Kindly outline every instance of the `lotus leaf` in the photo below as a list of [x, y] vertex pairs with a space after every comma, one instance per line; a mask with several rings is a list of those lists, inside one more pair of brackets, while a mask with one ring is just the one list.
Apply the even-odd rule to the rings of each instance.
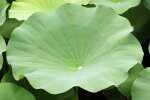
[[15, 19], [6, 19], [6, 20], [2, 26], [0, 26], [0, 33], [3, 37], [8, 38], [9, 38], [13, 30], [17, 27], [21, 25], [22, 21], [19, 21]]
[[6, 13], [5, 12], [7, 8], [9, 5], [6, 1], [7, 0], [0, 0], [0, 24], [1, 26], [4, 22], [6, 18]]
[[82, 88], [91, 92], [97, 92], [110, 86], [114, 85], [118, 85], [127, 79], [128, 75], [128, 70], [136, 64], [141, 63], [143, 56], [143, 52], [140, 44], [134, 36], [130, 33], [133, 29], [127, 19], [116, 14], [115, 11], [108, 7], [102, 6], [98, 6], [94, 8], [86, 8], [78, 5], [68, 4], [64, 4], [55, 11], [53, 12], [41, 12], [34, 14], [19, 27], [13, 31], [10, 40], [8, 44], [7, 55], [8, 61], [12, 68], [14, 77], [18, 80], [25, 76], [29, 81], [32, 86], [37, 89], [43, 89], [53, 94], [57, 94], [62, 93], [70, 89], [75, 86], [78, 86]]
[[10, 10], [9, 11], [9, 17], [12, 18], [17, 18], [19, 20], [25, 20], [31, 15], [36, 12], [45, 11], [52, 11], [59, 7], [61, 5], [67, 3], [81, 4], [87, 4], [89, 0], [17, 0], [13, 2]]
[[147, 68], [145, 69], [141, 72], [139, 76], [135, 81], [133, 85], [132, 92], [132, 96], [133, 94], [132, 99], [133, 100], [149, 100], [150, 96], [150, 68]]
[[75, 89], [72, 89], [66, 92], [61, 94], [55, 95], [50, 94], [45, 91], [41, 89], [37, 89], [39, 90], [33, 88], [25, 78], [19, 81], [16, 81], [12, 75], [12, 73], [10, 69], [9, 72], [7, 72], [4, 76], [1, 81], [3, 83], [14, 83], [19, 85], [25, 88], [29, 91], [35, 96], [36, 100], [76, 100], [76, 96], [74, 90]]
[[118, 89], [119, 89], [119, 90], [123, 95], [128, 97], [129, 99], [131, 95], [131, 91], [133, 83], [138, 76], [139, 74], [144, 68], [141, 64], [136, 64], [134, 67], [129, 70], [129, 76], [127, 80], [120, 85]]
[[23, 88], [19, 86], [12, 83], [0, 83], [0, 100], [36, 100], [34, 96], [29, 92]]
[[101, 5], [99, 4], [104, 5], [110, 7], [111, 7], [119, 14], [121, 14], [128, 10], [130, 8], [137, 6], [139, 3], [140, 5], [140, 0], [90, 0], [89, 4], [90, 3], [98, 5]]

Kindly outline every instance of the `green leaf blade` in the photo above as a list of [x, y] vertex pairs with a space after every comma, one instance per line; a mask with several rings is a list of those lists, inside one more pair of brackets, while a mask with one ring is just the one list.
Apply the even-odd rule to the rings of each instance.
[[25, 20], [34, 13], [42, 11], [47, 11], [49, 12], [55, 10], [57, 8], [61, 5], [67, 3], [72, 3], [81, 5], [82, 4], [87, 4], [89, 0], [18, 0], [15, 2], [13, 2], [11, 8], [9, 12], [9, 17], [12, 18], [17, 18], [19, 20]]
[[5, 1], [7, 0], [0, 0], [0, 26], [3, 24], [6, 18], [6, 12], [5, 14], [7, 7], [8, 9], [9, 4]]
[[141, 72], [139, 76], [135, 81], [132, 88], [132, 100], [149, 100], [150, 96], [149, 94], [150, 92], [150, 68], [147, 68], [145, 69]]
[[103, 5], [113, 8], [118, 14], [122, 14], [129, 9], [136, 6], [140, 4], [140, 0], [90, 0], [89, 4], [90, 3], [98, 5]]
[[3, 100], [36, 100], [34, 96], [26, 90], [23, 88], [12, 83], [0, 83], [0, 99]]
[[[91, 9], [82, 7], [77, 5], [65, 4], [57, 9], [56, 11], [51, 13], [45, 12], [37, 13], [33, 15], [18, 28], [14, 31], [9, 42], [8, 47], [7, 55], [8, 61], [12, 66], [14, 77], [18, 80], [19, 75], [24, 75], [29, 81], [33, 87], [38, 89], [41, 88], [53, 94], [58, 94], [66, 91], [75, 86], [78, 86], [91, 92], [97, 92], [110, 86], [114, 85], [118, 85], [124, 81], [128, 76], [127, 74], [128, 70], [136, 64], [142, 62], [143, 53], [140, 44], [135, 37], [130, 34], [133, 29], [130, 24], [128, 20], [118, 15], [110, 8], [104, 6], [100, 6]], [[110, 19], [110, 15], [112, 16]]]

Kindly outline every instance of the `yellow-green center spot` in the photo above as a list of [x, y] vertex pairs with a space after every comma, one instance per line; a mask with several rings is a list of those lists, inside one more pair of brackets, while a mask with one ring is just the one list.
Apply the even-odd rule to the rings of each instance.
[[79, 65], [78, 70], [81, 70], [82, 68], [82, 66], [80, 66]]

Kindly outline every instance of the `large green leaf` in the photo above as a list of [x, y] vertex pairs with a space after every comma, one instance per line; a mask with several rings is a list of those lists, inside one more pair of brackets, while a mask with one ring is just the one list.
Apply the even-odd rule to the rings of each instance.
[[29, 92], [23, 88], [12, 83], [0, 83], [0, 100], [36, 100], [34, 96]]
[[119, 86], [119, 88], [118, 88], [121, 93], [125, 96], [129, 97], [129, 99], [131, 95], [131, 91], [133, 83], [138, 76], [139, 74], [144, 68], [141, 64], [136, 64], [134, 67], [129, 70], [129, 75], [128, 79]]
[[133, 100], [149, 100], [150, 98], [150, 68], [147, 68], [145, 69], [141, 72], [139, 76], [135, 81], [133, 85], [132, 92], [132, 96], [133, 94], [132, 99]]
[[6, 18], [6, 13], [5, 12], [7, 8], [9, 5], [6, 1], [7, 0], [0, 0], [0, 24], [1, 26], [4, 22]]
[[5, 41], [1, 35], [0, 36], [0, 70], [1, 68], [3, 63], [3, 59], [2, 52], [6, 51], [6, 46]]
[[11, 8], [9, 12], [9, 17], [12, 18], [17, 18], [19, 20], [25, 20], [31, 15], [36, 12], [43, 11], [52, 11], [59, 7], [61, 5], [65, 3], [71, 3], [80, 4], [84, 4], [88, 3], [89, 0], [16, 0], [16, 2], [13, 2]]
[[144, 4], [146, 8], [150, 10], [150, 0], [143, 0], [143, 4]]
[[17, 27], [21, 25], [22, 21], [19, 21], [15, 19], [6, 19], [5, 23], [1, 26], [0, 27], [0, 33], [3, 37], [8, 38], [9, 38], [13, 30]]
[[128, 10], [130, 8], [137, 6], [140, 2], [140, 0], [90, 0], [89, 4], [90, 3], [98, 5], [101, 5], [99, 4], [104, 5], [110, 7], [111, 7], [119, 14], [121, 14]]
[[75, 86], [78, 86], [91, 92], [97, 92], [108, 87], [112, 85], [118, 85], [124, 81], [128, 76], [128, 70], [136, 64], [142, 62], [143, 53], [140, 45], [138, 41], [129, 33], [133, 30], [128, 20], [116, 14], [115, 11], [110, 8], [103, 6], [98, 6], [98, 7], [89, 9], [78, 5], [69, 4], [65, 4], [57, 9], [56, 11], [51, 13], [47, 12], [36, 13], [26, 21], [18, 28], [13, 31], [12, 35], [8, 44], [7, 56], [9, 64], [12, 66], [14, 78], [18, 80], [23, 77], [24, 74], [34, 88], [40, 88], [44, 89], [50, 93], [55, 94], [61, 93], [66, 91]]
[[2, 81], [0, 82], [5, 83], [14, 83], [19, 85], [25, 88], [31, 92], [36, 98], [36, 100], [76, 100], [76, 96], [74, 90], [75, 89], [72, 89], [62, 94], [54, 95], [50, 94], [43, 90], [39, 89], [38, 90], [33, 88], [25, 78], [19, 81], [16, 81], [12, 75], [12, 73], [10, 69], [9, 72], [6, 73], [2, 79]]

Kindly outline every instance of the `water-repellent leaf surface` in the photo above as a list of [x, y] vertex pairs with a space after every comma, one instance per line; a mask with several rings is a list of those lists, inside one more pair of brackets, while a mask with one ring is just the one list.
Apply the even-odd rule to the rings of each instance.
[[90, 0], [89, 4], [90, 3], [97, 5], [101, 5], [99, 4], [104, 5], [110, 7], [111, 7], [119, 14], [121, 14], [128, 10], [130, 8], [137, 6], [140, 2], [140, 0]]
[[7, 57], [9, 63], [12, 67], [14, 77], [18, 80], [24, 75], [28, 79], [30, 83], [33, 87], [38, 89], [40, 88], [45, 90], [52, 94], [56, 94], [64, 92], [70, 89], [75, 86], [79, 86], [82, 88], [91, 92], [97, 92], [108, 87], [112, 85], [118, 85], [124, 81], [125, 81], [128, 76], [128, 70], [136, 64], [142, 62], [143, 53], [140, 45], [136, 38], [129, 33], [133, 30], [128, 20], [116, 14], [115, 11], [110, 8], [103, 6], [98, 6], [94, 8], [89, 9], [78, 5], [69, 4], [65, 4], [53, 12], [43, 12], [37, 13], [33, 15], [19, 27], [12, 32], [11, 38], [8, 44]]
[[9, 17], [12, 18], [17, 18], [19, 20], [25, 20], [31, 15], [36, 12], [43, 11], [52, 11], [59, 7], [61, 5], [67, 3], [72, 3], [81, 5], [82, 4], [87, 4], [89, 0], [16, 0], [16, 2], [13, 2], [11, 8], [9, 12]]
[[147, 68], [145, 69], [141, 72], [139, 76], [135, 81], [133, 85], [132, 92], [132, 100], [149, 100], [150, 96], [150, 68]]
[[36, 100], [34, 96], [29, 92], [23, 88], [19, 86], [12, 83], [0, 83], [0, 100]]
[[5, 12], [7, 8], [9, 5], [6, 1], [7, 0], [0, 0], [0, 24], [1, 26], [4, 22], [6, 18], [6, 13]]

